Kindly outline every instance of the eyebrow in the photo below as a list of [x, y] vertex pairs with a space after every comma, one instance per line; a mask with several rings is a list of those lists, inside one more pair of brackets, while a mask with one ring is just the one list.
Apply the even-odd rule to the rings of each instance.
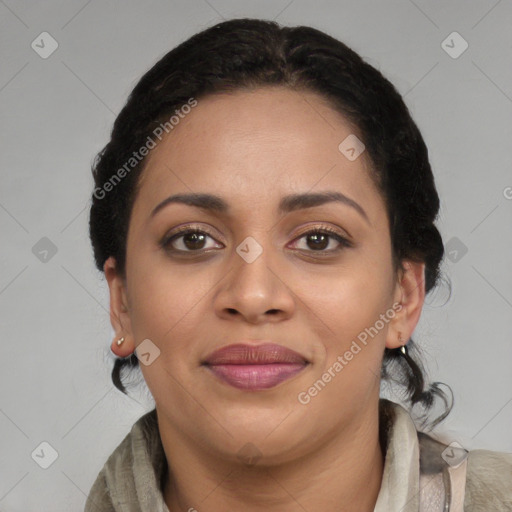
[[[370, 224], [367, 212], [354, 200], [339, 192], [323, 191], [323, 192], [294, 194], [283, 197], [279, 204], [278, 210], [279, 214], [283, 214], [302, 209], [315, 207], [334, 202], [346, 205], [354, 209]], [[179, 203], [199, 208], [204, 210], [226, 215], [230, 213], [230, 208], [227, 202], [219, 196], [205, 193], [180, 193], [168, 197], [158, 204], [151, 213], [151, 217], [155, 216], [158, 212], [168, 205], [174, 203]]]

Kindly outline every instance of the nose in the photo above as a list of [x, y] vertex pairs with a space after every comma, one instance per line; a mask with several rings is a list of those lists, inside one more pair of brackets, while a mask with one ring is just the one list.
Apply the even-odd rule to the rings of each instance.
[[273, 262], [269, 256], [270, 251], [265, 249], [254, 261], [246, 260], [234, 251], [232, 257], [232, 265], [225, 278], [220, 281], [221, 286], [214, 297], [214, 308], [217, 315], [222, 318], [231, 320], [237, 318], [248, 323], [257, 324], [282, 321], [291, 317], [294, 311], [296, 301], [284, 271]]

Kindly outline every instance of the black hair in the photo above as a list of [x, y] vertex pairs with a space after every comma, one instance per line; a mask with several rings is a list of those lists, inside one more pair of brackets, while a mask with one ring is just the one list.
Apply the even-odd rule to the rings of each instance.
[[[425, 263], [425, 289], [427, 294], [438, 282], [444, 249], [441, 236], [434, 223], [438, 215], [439, 201], [425, 143], [400, 94], [384, 76], [345, 44], [321, 31], [308, 26], [284, 27], [273, 21], [244, 18], [219, 23], [194, 35], [167, 53], [141, 77], [115, 121], [109, 142], [97, 155], [92, 168], [95, 185], [90, 213], [90, 236], [97, 268], [101, 271], [107, 258], [114, 255], [119, 273], [125, 277], [126, 243], [130, 217], [145, 159], [133, 163], [131, 170], [126, 167], [135, 152], [182, 106], [209, 94], [270, 86], [282, 86], [293, 90], [316, 92], [358, 129], [372, 164], [372, 178], [378, 186], [386, 205], [391, 236], [394, 269], [398, 271], [404, 258]], [[447, 397], [436, 382], [427, 387], [421, 358], [412, 358], [419, 350], [411, 338], [407, 344], [408, 352], [405, 356], [400, 350], [385, 349], [381, 377], [404, 386], [406, 398], [411, 406], [420, 405], [428, 412], [437, 397], [443, 400], [446, 410], [431, 425], [436, 425], [448, 415], [453, 405], [448, 406]], [[112, 371], [113, 384], [123, 392], [127, 392], [121, 380], [121, 369], [139, 366], [136, 354], [126, 358], [117, 358]], [[123, 178], [112, 182], [124, 167]]]

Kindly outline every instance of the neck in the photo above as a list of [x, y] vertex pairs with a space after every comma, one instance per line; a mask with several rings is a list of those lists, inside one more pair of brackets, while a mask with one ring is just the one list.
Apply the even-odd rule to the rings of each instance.
[[285, 464], [248, 466], [237, 462], [227, 462], [197, 449], [197, 445], [187, 438], [163, 425], [159, 416], [160, 431], [169, 469], [164, 489], [164, 499], [171, 512], [205, 511], [214, 512], [239, 509], [249, 512], [290, 512], [298, 510], [321, 510], [325, 512], [335, 512], [346, 511], [373, 512], [381, 485], [384, 462], [383, 454], [379, 440], [379, 423], [378, 404], [364, 414], [366, 415], [326, 439], [320, 440], [306, 455]]

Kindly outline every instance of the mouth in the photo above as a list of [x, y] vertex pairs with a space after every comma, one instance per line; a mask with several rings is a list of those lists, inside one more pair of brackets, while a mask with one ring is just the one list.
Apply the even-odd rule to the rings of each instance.
[[216, 377], [227, 384], [240, 389], [251, 390], [261, 390], [271, 388], [303, 371], [310, 363], [305, 357], [298, 353], [281, 345], [267, 343], [256, 346], [242, 343], [227, 346], [215, 351], [206, 358], [201, 364], [207, 368]]

